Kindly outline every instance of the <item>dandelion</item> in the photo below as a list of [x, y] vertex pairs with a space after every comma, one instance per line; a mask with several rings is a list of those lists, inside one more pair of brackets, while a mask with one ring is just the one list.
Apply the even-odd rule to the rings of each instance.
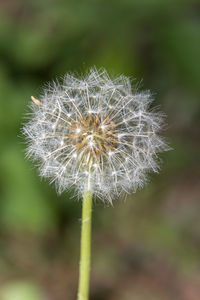
[[27, 154], [39, 163], [40, 176], [50, 178], [51, 182], [55, 182], [58, 192], [61, 192], [73, 186], [79, 196], [83, 198], [82, 232], [79, 294], [78, 299], [87, 300], [88, 296], [90, 257], [90, 241], [92, 196], [111, 202], [123, 193], [135, 191], [146, 183], [149, 171], [157, 172], [159, 168], [158, 163], [158, 153], [168, 149], [166, 143], [158, 134], [163, 125], [163, 114], [149, 108], [153, 98], [149, 92], [141, 92], [132, 87], [130, 79], [124, 76], [111, 79], [105, 70], [92, 68], [84, 78], [78, 78], [70, 74], [65, 75], [62, 83], [54, 83], [47, 88], [39, 100], [33, 97], [31, 120], [24, 127], [23, 131], [28, 141]]

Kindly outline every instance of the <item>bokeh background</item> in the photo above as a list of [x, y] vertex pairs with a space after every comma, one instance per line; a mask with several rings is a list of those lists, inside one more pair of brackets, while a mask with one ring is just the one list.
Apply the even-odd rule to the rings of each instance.
[[156, 98], [155, 102], [167, 115], [167, 128], [164, 134], [174, 149], [161, 155], [163, 162], [160, 174], [152, 174], [150, 183], [143, 189], [123, 200], [114, 202], [113, 208], [97, 201], [93, 210], [93, 231], [91, 289], [91, 300], [200, 300], [200, 159], [199, 155], [200, 145], [199, 133], [200, 125], [200, 2], [193, 0], [89, 0], [82, 1], [70, 0], [52, 1], [48, 0], [0, 0], [0, 126], [1, 130], [0, 155], [0, 300], [76, 300], [78, 273], [81, 202], [72, 198], [70, 192], [57, 196], [54, 187], [37, 177], [37, 171], [31, 162], [24, 158], [25, 146], [20, 130], [31, 94], [38, 98], [45, 83], [63, 75], [68, 71], [83, 73], [91, 66], [105, 67], [111, 75], [123, 74], [137, 79], [142, 89], [150, 89]]

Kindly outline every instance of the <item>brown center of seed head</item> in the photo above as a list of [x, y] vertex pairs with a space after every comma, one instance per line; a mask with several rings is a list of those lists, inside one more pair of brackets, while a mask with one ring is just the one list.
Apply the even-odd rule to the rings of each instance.
[[68, 137], [68, 139], [71, 139], [72, 143], [75, 147], [77, 152], [77, 155], [84, 159], [84, 157], [87, 161], [87, 163], [93, 163], [97, 162], [103, 158], [103, 157], [107, 157], [117, 148], [118, 144], [118, 135], [116, 131], [116, 126], [114, 122], [108, 117], [101, 116], [98, 112], [97, 114], [90, 114], [86, 117], [80, 117], [80, 119], [73, 122], [70, 129], [71, 133]]

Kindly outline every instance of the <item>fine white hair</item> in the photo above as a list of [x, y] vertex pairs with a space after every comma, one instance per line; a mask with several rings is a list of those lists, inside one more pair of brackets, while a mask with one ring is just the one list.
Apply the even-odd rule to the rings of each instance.
[[95, 197], [112, 202], [112, 200], [123, 192], [134, 192], [146, 183], [149, 171], [158, 172], [158, 153], [168, 149], [167, 143], [157, 134], [163, 126], [163, 114], [150, 108], [152, 97], [149, 91], [142, 92], [133, 87], [129, 77], [121, 76], [112, 79], [104, 69], [91, 68], [85, 77], [77, 77], [72, 74], [65, 74], [62, 83], [53, 83], [46, 88], [40, 99], [31, 104], [32, 111], [28, 122], [24, 126], [23, 131], [28, 142], [27, 155], [37, 161], [41, 176], [50, 178], [55, 184], [59, 193], [73, 186], [81, 197], [85, 189], [91, 190]]

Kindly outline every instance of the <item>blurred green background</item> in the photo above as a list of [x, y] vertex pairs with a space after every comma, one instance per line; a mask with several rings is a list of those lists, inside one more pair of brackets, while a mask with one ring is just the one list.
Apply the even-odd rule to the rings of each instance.
[[71, 198], [70, 192], [57, 196], [53, 186], [38, 177], [36, 167], [24, 157], [25, 145], [20, 131], [31, 95], [38, 97], [45, 83], [63, 75], [68, 71], [82, 73], [91, 66], [104, 67], [113, 75], [122, 74], [136, 78], [143, 89], [150, 89], [155, 96], [155, 102], [167, 115], [168, 129], [164, 132], [174, 150], [162, 154], [163, 164], [159, 175], [151, 174], [151, 183], [142, 190], [124, 200], [114, 202], [114, 206], [110, 207], [98, 202], [94, 205], [91, 286], [91, 300], [200, 300], [200, 159], [199, 155], [200, 145], [199, 135], [200, 123], [200, 2], [196, 0], [87, 0], [83, 1], [69, 0], [52, 1], [42, 0], [1, 0], [0, 5], [0, 126], [1, 130], [0, 159], [0, 300], [71, 300], [76, 299], [78, 272], [81, 202]]

